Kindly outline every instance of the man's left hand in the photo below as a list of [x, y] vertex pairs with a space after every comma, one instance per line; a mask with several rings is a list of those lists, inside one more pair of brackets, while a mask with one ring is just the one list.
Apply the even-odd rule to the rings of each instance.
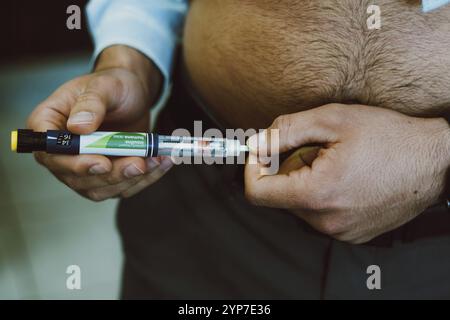
[[[333, 104], [277, 118], [269, 129], [260, 134], [266, 139], [254, 135], [249, 141], [251, 151], [245, 174], [246, 196], [253, 204], [288, 209], [318, 230], [339, 240], [352, 243], [364, 243], [379, 235], [403, 225], [437, 202], [445, 187], [445, 179], [450, 157], [450, 128], [443, 118], [419, 118], [407, 116], [392, 110], [369, 106]], [[270, 147], [265, 141], [270, 141], [270, 129], [279, 129], [280, 153], [297, 150], [307, 144], [317, 144], [321, 146], [319, 151], [314, 151], [314, 160], [308, 164], [302, 163], [286, 171], [285, 164], [277, 175], [263, 175], [263, 164], [258, 164], [257, 155], [266, 154]]]

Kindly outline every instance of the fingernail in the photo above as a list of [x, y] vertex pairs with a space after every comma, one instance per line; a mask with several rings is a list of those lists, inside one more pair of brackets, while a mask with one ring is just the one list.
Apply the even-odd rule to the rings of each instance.
[[125, 169], [123, 173], [126, 178], [130, 178], [142, 175], [144, 174], [144, 171], [143, 171], [135, 165], [133, 164], [132, 164], [125, 168]]
[[107, 173], [108, 171], [103, 165], [97, 164], [89, 168], [89, 174], [94, 175], [99, 175]]
[[169, 157], [166, 158], [165, 158], [161, 161], [160, 168], [161, 170], [166, 171], [170, 169], [173, 165], [173, 163]]
[[155, 169], [155, 168], [160, 166], [160, 163], [158, 159], [156, 158], [148, 158], [147, 160], [147, 164], [150, 170], [151, 168], [151, 170]]
[[94, 114], [90, 112], [86, 112], [84, 111], [75, 114], [71, 116], [70, 117], [68, 120], [68, 124], [76, 125], [85, 124], [89, 124], [93, 122], [94, 118]]

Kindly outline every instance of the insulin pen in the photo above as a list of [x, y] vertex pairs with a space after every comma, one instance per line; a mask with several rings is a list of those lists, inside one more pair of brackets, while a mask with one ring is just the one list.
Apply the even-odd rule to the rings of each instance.
[[66, 131], [52, 130], [45, 132], [35, 132], [32, 130], [21, 129], [11, 132], [11, 150], [20, 153], [30, 153], [36, 151], [42, 151], [54, 154], [97, 154], [109, 156], [131, 156], [146, 157], [169, 156], [179, 157], [192, 156], [229, 157], [237, 157], [248, 151], [248, 147], [241, 144], [239, 140], [226, 139], [222, 138], [205, 138], [178, 136], [169, 136], [150, 133], [108, 132], [96, 132], [86, 135], [77, 135]]

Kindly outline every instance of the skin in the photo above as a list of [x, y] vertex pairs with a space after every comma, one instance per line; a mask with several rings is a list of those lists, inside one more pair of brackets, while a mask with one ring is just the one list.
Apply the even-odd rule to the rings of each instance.
[[[346, 0], [301, 1], [249, 0], [194, 0], [186, 24], [184, 38], [184, 57], [193, 88], [209, 107], [208, 111], [228, 127], [253, 128], [269, 127], [280, 130], [282, 152], [294, 152], [276, 176], [262, 176], [259, 164], [247, 164], [245, 178], [247, 198], [254, 204], [288, 209], [322, 232], [342, 241], [361, 243], [405, 223], [436, 202], [444, 187], [445, 174], [449, 163], [449, 132], [447, 123], [438, 117], [450, 104], [448, 85], [450, 81], [450, 37], [450, 6], [426, 16], [419, 14], [419, 1], [377, 1], [384, 13], [382, 30], [370, 32], [364, 29], [367, 16], [366, 7], [374, 1]], [[127, 48], [117, 51], [111, 48], [102, 54], [95, 73], [71, 81], [40, 105], [30, 117], [29, 126], [37, 130], [66, 128], [77, 133], [89, 133], [104, 125], [115, 130], [143, 130], [147, 124], [141, 122], [160, 87], [160, 76], [151, 63], [137, 52]], [[97, 156], [66, 157], [37, 154], [37, 159], [46, 166], [61, 180], [83, 195], [95, 200], [116, 196], [130, 196], [160, 178], [168, 168], [162, 164], [155, 170], [141, 158], [110, 159]], [[66, 120], [77, 112], [87, 110], [95, 115], [91, 123], [76, 123]], [[133, 164], [139, 173], [137, 177], [127, 177], [124, 169]], [[266, 147], [251, 145], [253, 158]], [[321, 148], [303, 149], [303, 144], [320, 144]], [[89, 170], [99, 163], [104, 172]]]
[[[149, 130], [149, 108], [157, 97], [161, 86], [162, 77], [156, 67], [138, 51], [124, 46], [114, 46], [104, 50], [99, 58], [94, 72], [72, 80], [63, 85], [37, 107], [30, 116], [27, 123], [29, 128], [36, 131], [57, 130], [68, 130], [77, 134], [88, 134], [98, 130], [130, 131], [145, 132]], [[83, 196], [95, 201], [100, 201], [114, 197], [130, 197], [161, 178], [173, 165], [169, 158], [146, 159], [135, 157], [111, 158], [99, 155], [52, 155], [44, 153], [35, 153], [35, 157], [38, 162], [49, 169], [58, 179]]]
[[[194, 0], [188, 16], [184, 32], [184, 56], [193, 87], [208, 107], [208, 111], [228, 128], [264, 128], [269, 126], [277, 116], [293, 113], [333, 103], [370, 105], [391, 109], [411, 116], [436, 117], [450, 107], [450, 54], [450, 5], [426, 15], [422, 14], [420, 1], [382, 0], [323, 0], [319, 1], [297, 0]], [[382, 26], [380, 30], [368, 30], [366, 24], [369, 16], [366, 11], [369, 4], [379, 4], [382, 12]]]
[[[444, 189], [445, 173], [449, 164], [449, 125], [438, 116], [450, 106], [448, 86], [450, 82], [450, 37], [450, 6], [426, 15], [420, 14], [420, 1], [393, 1], [327, 0], [319, 1], [229, 0], [194, 0], [186, 23], [184, 55], [194, 89], [209, 107], [208, 111], [230, 127], [279, 128], [282, 152], [295, 152], [281, 167], [277, 176], [261, 175], [262, 164], [251, 164], [266, 147], [253, 146], [245, 177], [246, 197], [255, 205], [288, 209], [321, 232], [339, 240], [354, 243], [362, 243], [406, 223], [437, 202]], [[368, 4], [379, 4], [383, 13], [381, 30], [368, 31], [366, 26]], [[318, 144], [321, 148], [303, 149], [304, 144]], [[260, 138], [254, 136], [252, 145]]]
[[[341, 241], [357, 244], [366, 242], [381, 234], [403, 225], [437, 202], [445, 187], [446, 174], [450, 161], [450, 130], [447, 122], [443, 118], [424, 119], [407, 116], [395, 111], [359, 105], [346, 105], [332, 104], [312, 110], [281, 116], [264, 132], [250, 138], [249, 143], [251, 150], [250, 160], [246, 167], [245, 178], [246, 196], [255, 205], [288, 209], [321, 232]], [[319, 144], [323, 147], [303, 150], [301, 158], [296, 154], [285, 162], [278, 174], [270, 176], [262, 174], [263, 165], [257, 162], [259, 156], [271, 153], [269, 143], [271, 130], [279, 130], [279, 152], [289, 152], [310, 143]]]

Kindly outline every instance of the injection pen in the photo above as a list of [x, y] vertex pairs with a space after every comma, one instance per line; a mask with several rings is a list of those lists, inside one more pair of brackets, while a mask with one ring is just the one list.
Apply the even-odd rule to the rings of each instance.
[[97, 154], [109, 156], [131, 156], [146, 157], [169, 156], [179, 157], [194, 156], [225, 157], [237, 157], [241, 155], [241, 152], [247, 152], [249, 148], [245, 145], [241, 145], [240, 141], [236, 140], [220, 138], [205, 138], [193, 137], [160, 135], [152, 133], [108, 132], [97, 132], [87, 135], [77, 135], [67, 131], [49, 130], [46, 132], [36, 132], [32, 130], [24, 129], [21, 129], [11, 132], [11, 150], [20, 153], [30, 153], [36, 151], [42, 151], [54, 154]]

